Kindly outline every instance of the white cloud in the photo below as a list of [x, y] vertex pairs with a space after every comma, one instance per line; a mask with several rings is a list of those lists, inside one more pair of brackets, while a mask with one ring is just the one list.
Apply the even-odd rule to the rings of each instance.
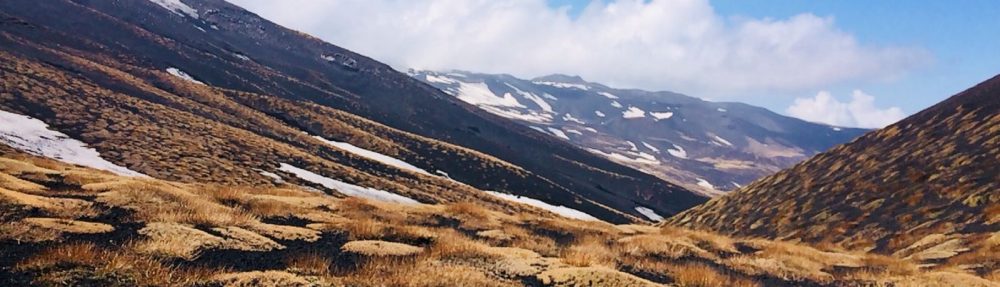
[[880, 128], [893, 123], [905, 117], [905, 113], [899, 107], [892, 107], [881, 109], [875, 106], [874, 97], [859, 90], [854, 90], [850, 102], [841, 102], [835, 98], [827, 91], [820, 91], [814, 98], [797, 98], [794, 102], [786, 111], [789, 115], [809, 121], [817, 122], [837, 126], [861, 127], [866, 128]]
[[706, 0], [626, 0], [592, 1], [577, 18], [569, 17], [566, 8], [550, 8], [544, 0], [361, 0], [232, 0], [236, 3], [276, 22], [305, 32], [388, 63], [399, 69], [459, 69], [530, 77], [553, 73], [573, 74], [615, 86], [674, 90], [704, 97], [731, 98], [734, 94], [799, 93], [835, 84], [896, 78], [929, 60], [928, 52], [915, 48], [866, 45], [858, 42], [854, 36], [837, 28], [834, 19], [806, 13], [786, 19], [733, 19], [717, 14]]

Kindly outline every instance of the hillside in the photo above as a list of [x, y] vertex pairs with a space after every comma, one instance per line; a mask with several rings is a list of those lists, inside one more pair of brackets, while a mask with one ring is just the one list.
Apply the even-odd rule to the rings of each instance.
[[[58, 0], [41, 2], [9, 1], [0, 2], [0, 111], [39, 120], [51, 129], [96, 149], [99, 157], [117, 166], [155, 178], [186, 182], [268, 185], [290, 182], [341, 195], [377, 190], [423, 203], [438, 203], [471, 201], [502, 210], [510, 208], [510, 202], [500, 197], [525, 196], [611, 222], [641, 222], [673, 214], [707, 200], [703, 197], [645, 173], [618, 164], [473, 107], [374, 60], [277, 25], [221, 0], [97, 1]], [[500, 198], [483, 191], [499, 192]]]
[[172, 182], [139, 177], [126, 177], [20, 153], [0, 144], [0, 286], [709, 286], [997, 286], [981, 278], [952, 271], [920, 271], [914, 263], [886, 256], [826, 250], [785, 242], [730, 237], [675, 228], [662, 229], [641, 225], [614, 225], [602, 222], [573, 220], [542, 214], [496, 212], [471, 203], [437, 205], [388, 203], [357, 198], [339, 198], [297, 187], [258, 187]]
[[796, 240], [813, 243], [834, 244], [857, 250], [866, 250], [913, 259], [932, 266], [940, 264], [954, 266], [979, 274], [998, 274], [1000, 267], [1000, 75], [967, 90], [895, 124], [818, 155], [789, 169], [765, 178], [726, 196], [718, 198], [669, 219], [667, 224], [722, 232], [727, 234]]
[[412, 76], [436, 87], [463, 101], [477, 106], [488, 112], [507, 118], [621, 164], [632, 167], [706, 195], [715, 196], [747, 184], [756, 179], [776, 172], [863, 134], [866, 130], [816, 124], [777, 114], [762, 108], [739, 103], [712, 102], [676, 93], [613, 88], [572, 76], [554, 75], [527, 80], [508, 76], [455, 71], [446, 72], [410, 71]]

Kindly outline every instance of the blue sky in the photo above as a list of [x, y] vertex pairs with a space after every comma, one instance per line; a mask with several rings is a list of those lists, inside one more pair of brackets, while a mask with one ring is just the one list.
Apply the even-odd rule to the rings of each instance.
[[[837, 27], [856, 36], [860, 42], [884, 45], [901, 45], [924, 48], [931, 53], [932, 61], [900, 78], [886, 82], [866, 83], [851, 83], [829, 86], [827, 90], [845, 100], [852, 90], [859, 89], [876, 96], [878, 104], [899, 106], [907, 114], [912, 114], [976, 84], [1000, 73], [1000, 1], [984, 0], [943, 1], [919, 0], [847, 1], [769, 0], [748, 1], [744, 0], [711, 0], [711, 5], [720, 15], [737, 18], [741, 17], [785, 19], [802, 13], [811, 13], [818, 16], [834, 18]], [[752, 94], [745, 102], [764, 106], [776, 111], [783, 111], [788, 104], [786, 100], [762, 95], [754, 98]], [[590, 0], [547, 0], [552, 7], [569, 7], [569, 13], [574, 17], [578, 16]]]
[[486, 73], [506, 73], [526, 79], [554, 73], [571, 74], [615, 87], [673, 91], [711, 100], [742, 102], [762, 106], [783, 114], [834, 125], [879, 128], [920, 110], [1000, 72], [1000, 1], [974, 0], [961, 1], [897, 0], [876, 1], [734, 0], [368, 0], [231, 0], [237, 4], [278, 23], [385, 62], [400, 70], [415, 69], [440, 70], [455, 69]]

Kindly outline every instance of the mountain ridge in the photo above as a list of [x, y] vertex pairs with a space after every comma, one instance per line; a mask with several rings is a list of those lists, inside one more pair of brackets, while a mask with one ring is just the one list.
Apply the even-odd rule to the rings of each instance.
[[438, 88], [467, 103], [475, 105], [486, 111], [515, 121], [537, 131], [573, 144], [591, 152], [707, 195], [714, 196], [780, 170], [836, 144], [847, 141], [867, 130], [816, 124], [778, 114], [763, 108], [736, 102], [714, 102], [669, 91], [650, 92], [637, 89], [619, 89], [584, 80], [578, 76], [555, 74], [527, 80], [504, 74], [487, 74], [455, 70], [443, 72], [409, 70], [408, 74]]

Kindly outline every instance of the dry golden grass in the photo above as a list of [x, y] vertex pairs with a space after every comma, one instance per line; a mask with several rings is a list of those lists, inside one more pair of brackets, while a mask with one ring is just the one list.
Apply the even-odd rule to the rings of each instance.
[[681, 287], [709, 287], [720, 286], [743, 287], [751, 287], [762, 286], [760, 283], [747, 279], [725, 275], [716, 269], [700, 263], [693, 263], [691, 264], [669, 265], [665, 268], [668, 275], [673, 279], [675, 284]]
[[42, 185], [29, 181], [23, 180], [11, 175], [4, 173], [0, 173], [0, 188], [5, 188], [11, 190], [30, 193], [37, 192], [43, 192], [46, 188]]
[[585, 286], [606, 286], [610, 287], [617, 286], [657, 286], [658, 284], [635, 276], [627, 273], [604, 267], [568, 267], [549, 270], [536, 275], [539, 281], [547, 286], [564, 286], [568, 287]]
[[[125, 282], [140, 286], [169, 286], [189, 284], [203, 278], [197, 278], [195, 273], [186, 273], [187, 276], [178, 276], [177, 271], [153, 259], [99, 248], [92, 244], [68, 244], [46, 250], [27, 259], [18, 264], [16, 268], [24, 272], [41, 271], [45, 270], [49, 271], [35, 278], [34, 284], [45, 285], [61, 285], [67, 282], [92, 282], [93, 285], [118, 284]], [[62, 270], [67, 272], [53, 272], [57, 270]]]
[[116, 230], [113, 226], [107, 224], [74, 220], [51, 218], [26, 218], [21, 221], [35, 228], [46, 229], [62, 233], [89, 234], [107, 233]]
[[42, 211], [46, 214], [58, 217], [75, 218], [93, 216], [100, 212], [92, 207], [92, 203], [84, 200], [65, 198], [53, 198], [28, 194], [15, 191], [3, 188], [0, 188], [0, 202], [4, 202], [38, 209]]
[[569, 247], [564, 250], [561, 256], [563, 262], [571, 266], [584, 267], [596, 266], [615, 267], [615, 259], [617, 256], [610, 248], [604, 238], [590, 236], [578, 239]]
[[297, 274], [323, 276], [330, 275], [333, 267], [333, 260], [330, 258], [318, 253], [310, 252], [312, 253], [304, 253], [294, 254], [284, 259], [288, 271]]
[[[615, 225], [517, 213], [503, 213], [468, 203], [441, 205], [398, 205], [353, 198], [340, 199], [320, 194], [284, 188], [226, 187], [123, 178], [49, 165], [44, 178], [26, 177], [28, 182], [58, 180], [66, 169], [74, 173], [74, 181], [84, 184], [78, 193], [96, 196], [93, 201], [60, 197], [49, 193], [44, 196], [0, 188], [2, 204], [0, 239], [57, 243], [78, 233], [107, 232], [123, 223], [141, 225], [129, 243], [108, 250], [89, 245], [62, 245], [18, 264], [40, 284], [55, 282], [81, 283], [87, 277], [118, 283], [147, 277], [151, 285], [188, 286], [255, 286], [259, 285], [324, 286], [516, 286], [535, 281], [555, 286], [642, 286], [655, 284], [649, 280], [681, 286], [761, 286], [750, 278], [765, 277], [776, 282], [853, 286], [865, 283], [900, 286], [954, 282], [973, 286], [1000, 277], [988, 268], [981, 279], [956, 266], [978, 261], [988, 265], [1000, 241], [1000, 235], [964, 239], [979, 242], [973, 250], [951, 257], [953, 261], [931, 270], [919, 270], [913, 261], [897, 257], [847, 252], [831, 245], [821, 249], [793, 243], [758, 239], [732, 238], [708, 232], [634, 225]], [[276, 254], [275, 269], [236, 272], [220, 266], [187, 265], [208, 251], [227, 250], [250, 255]], [[26, 214], [21, 210], [58, 210], [94, 215], [94, 206], [127, 209], [127, 216], [102, 220], [45, 218]], [[40, 171], [36, 166], [8, 160], [0, 163], [25, 174]], [[915, 254], [936, 248], [949, 240], [935, 239], [913, 249]], [[143, 268], [151, 270], [149, 274], [134, 274]]]
[[413, 256], [419, 254], [425, 250], [422, 248], [401, 243], [373, 240], [362, 240], [360, 241], [353, 241], [345, 243], [341, 248], [342, 251], [369, 257], [398, 257]]

